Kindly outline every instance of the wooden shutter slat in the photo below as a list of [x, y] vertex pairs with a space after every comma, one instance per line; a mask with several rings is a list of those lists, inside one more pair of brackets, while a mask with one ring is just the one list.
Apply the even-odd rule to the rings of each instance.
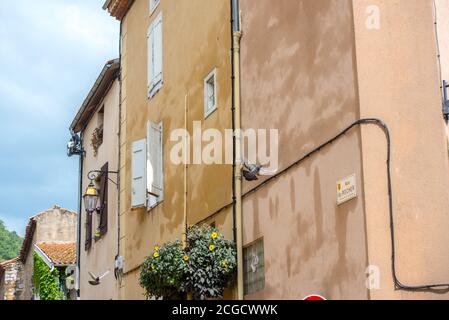
[[100, 184], [100, 219], [99, 226], [100, 234], [101, 236], [107, 233], [108, 223], [108, 171], [109, 171], [108, 167], [108, 163], [107, 163], [100, 169], [103, 173], [101, 177]]
[[163, 161], [162, 138], [163, 126], [162, 121], [160, 124], [156, 124], [151, 121], [148, 122], [147, 137], [148, 144], [147, 149], [147, 188], [149, 192], [148, 208], [152, 208], [164, 200], [163, 185]]
[[132, 170], [131, 196], [132, 208], [137, 208], [144, 207], [146, 204], [147, 189], [146, 188], [146, 174], [147, 176], [146, 167], [146, 139], [145, 139], [134, 142], [132, 145], [132, 165], [131, 172]]
[[85, 225], [86, 229], [85, 240], [85, 249], [86, 251], [90, 249], [92, 244], [92, 213], [88, 212], [90, 213], [86, 213], [86, 220]]

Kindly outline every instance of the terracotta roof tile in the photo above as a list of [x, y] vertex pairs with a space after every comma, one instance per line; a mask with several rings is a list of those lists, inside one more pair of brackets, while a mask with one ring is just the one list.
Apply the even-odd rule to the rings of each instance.
[[53, 244], [41, 243], [36, 245], [52, 262], [55, 266], [72, 265], [76, 263], [76, 243]]
[[134, 0], [107, 0], [103, 7], [103, 9], [107, 10], [110, 14], [118, 20], [122, 20], [123, 18], [126, 14], [131, 5], [133, 4]]
[[7, 267], [8, 266], [12, 264], [17, 263], [19, 261], [19, 257], [16, 257], [16, 258], [0, 263], [0, 283], [2, 280], [2, 278], [5, 271]]
[[6, 267], [6, 266], [17, 262], [19, 259], [17, 256], [16, 258], [0, 263], [1, 266]]

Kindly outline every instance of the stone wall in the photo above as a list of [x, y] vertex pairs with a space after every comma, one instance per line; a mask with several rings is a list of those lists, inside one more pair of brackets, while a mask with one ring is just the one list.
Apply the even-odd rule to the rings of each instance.
[[2, 280], [0, 284], [0, 300], [16, 300], [16, 295], [20, 289], [19, 286], [19, 282], [18, 275], [20, 271], [20, 262], [16, 261], [8, 264], [4, 266], [5, 270]]
[[33, 241], [33, 245], [36, 243], [41, 243], [45, 242], [50, 243], [59, 243], [76, 242], [76, 233], [77, 215], [73, 212], [56, 206], [38, 215], [34, 218], [37, 224], [35, 235], [35, 241]]

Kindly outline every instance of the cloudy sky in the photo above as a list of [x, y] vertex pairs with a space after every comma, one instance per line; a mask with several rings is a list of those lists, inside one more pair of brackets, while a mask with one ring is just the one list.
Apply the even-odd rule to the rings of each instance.
[[9, 228], [23, 235], [28, 218], [56, 204], [73, 210], [77, 210], [78, 166], [78, 158], [67, 158], [66, 153], [66, 145], [69, 139], [68, 128], [75, 114], [94, 82], [106, 61], [118, 57], [118, 46], [119, 24], [102, 9], [103, 0], [2, 0], [0, 36], [0, 217]]

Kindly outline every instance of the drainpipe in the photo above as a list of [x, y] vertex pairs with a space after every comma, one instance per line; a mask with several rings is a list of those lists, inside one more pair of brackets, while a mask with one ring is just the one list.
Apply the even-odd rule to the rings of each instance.
[[[187, 203], [188, 189], [187, 178], [188, 164], [188, 160], [185, 156], [184, 163], [184, 202], [183, 221], [183, 225], [182, 244], [184, 249], [188, 248], [187, 247], [188, 220], [187, 217]], [[187, 129], [188, 106], [188, 94], [186, 94], [185, 97], [184, 120], [184, 129], [186, 134], [184, 147], [185, 147], [184, 151], [187, 153], [188, 144]]]
[[122, 25], [122, 21], [120, 22], [119, 41], [119, 72], [118, 76], [119, 84], [119, 94], [118, 129], [118, 171], [119, 173], [117, 179], [118, 188], [117, 203], [117, 254], [116, 258], [120, 257], [120, 238], [121, 226], [120, 221], [121, 199], [120, 193], [121, 179], [121, 139], [122, 129], [121, 125], [122, 119]]
[[234, 200], [234, 226], [235, 238], [237, 246], [237, 275], [238, 297], [239, 300], [243, 300], [244, 296], [243, 283], [243, 241], [242, 218], [242, 163], [241, 150], [242, 146], [241, 137], [241, 122], [240, 105], [241, 101], [240, 88], [240, 42], [242, 34], [240, 28], [240, 21], [239, 4], [238, 0], [231, 0], [232, 21], [233, 47], [233, 99], [234, 105], [233, 109], [234, 145], [234, 174], [233, 178]]
[[[83, 175], [84, 153], [83, 151], [79, 157], [79, 180], [78, 211], [77, 235], [77, 268], [76, 272], [77, 292], [77, 300], [80, 300], [80, 286], [81, 280], [80, 282], [81, 274], [81, 237], [82, 205], [83, 185], [82, 187]], [[83, 135], [81, 131], [80, 136], [80, 143], [83, 147]]]
[[[184, 143], [184, 150], [186, 153], [184, 160], [184, 203], [183, 220], [183, 224], [182, 245], [185, 250], [188, 245], [188, 204], [188, 180], [187, 182], [188, 174], [188, 159], [187, 155], [189, 154], [187, 151], [189, 147], [188, 140], [187, 126], [188, 122], [188, 108], [189, 96], [187, 93], [185, 96], [184, 123], [184, 127], [186, 135]], [[189, 301], [193, 300], [193, 294], [188, 292], [187, 297]]]

